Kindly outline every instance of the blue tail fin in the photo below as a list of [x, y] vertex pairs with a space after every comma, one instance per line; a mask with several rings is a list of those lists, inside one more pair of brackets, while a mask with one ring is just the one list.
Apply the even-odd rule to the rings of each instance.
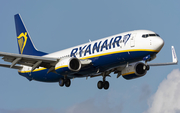
[[48, 54], [37, 50], [34, 45], [26, 28], [21, 18], [20, 14], [17, 14], [14, 16], [16, 29], [17, 39], [19, 50], [19, 54], [33, 55], [38, 56], [42, 56]]

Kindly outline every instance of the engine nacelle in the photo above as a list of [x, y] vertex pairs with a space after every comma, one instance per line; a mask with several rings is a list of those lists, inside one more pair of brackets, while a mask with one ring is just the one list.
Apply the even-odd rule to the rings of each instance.
[[81, 68], [81, 64], [80, 60], [74, 57], [64, 57], [66, 58], [61, 58], [59, 62], [56, 64], [55, 69], [57, 73], [63, 74], [67, 73], [68, 74], [79, 71]]
[[137, 63], [135, 63], [129, 64], [129, 66], [122, 70], [121, 73], [124, 79], [125, 78], [127, 80], [133, 79], [144, 76], [147, 72], [146, 67], [147, 66], [143, 63], [139, 62]]

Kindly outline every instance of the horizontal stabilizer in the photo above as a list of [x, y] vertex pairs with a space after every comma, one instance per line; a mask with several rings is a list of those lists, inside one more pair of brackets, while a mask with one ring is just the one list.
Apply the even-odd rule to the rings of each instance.
[[159, 66], [172, 65], [176, 65], [178, 62], [177, 56], [175, 50], [174, 46], [171, 47], [172, 53], [172, 62], [164, 63], [160, 63], [148, 64], [146, 65], [153, 66]]

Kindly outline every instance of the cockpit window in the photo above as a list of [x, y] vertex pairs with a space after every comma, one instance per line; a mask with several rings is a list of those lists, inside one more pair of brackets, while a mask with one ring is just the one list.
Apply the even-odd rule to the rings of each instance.
[[144, 38], [147, 38], [148, 36], [148, 34], [146, 34], [141, 36]]
[[156, 34], [149, 34], [149, 36], [156, 36]]
[[145, 34], [141, 36], [144, 38], [151, 37], [152, 36], [156, 36], [161, 37], [157, 34]]
[[156, 36], [160, 37], [160, 35], [156, 34]]

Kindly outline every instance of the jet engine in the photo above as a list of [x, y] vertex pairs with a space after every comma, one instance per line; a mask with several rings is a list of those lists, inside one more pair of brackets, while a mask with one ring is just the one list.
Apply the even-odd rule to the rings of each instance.
[[61, 58], [57, 64], [56, 63], [55, 69], [57, 73], [64, 74], [68, 74], [79, 71], [81, 68], [81, 64], [80, 60], [74, 57], [63, 57], [65, 58]]
[[121, 73], [124, 79], [125, 78], [127, 80], [133, 79], [144, 76], [147, 72], [147, 70], [148, 70], [146, 65], [145, 64], [141, 62], [136, 62], [138, 63], [133, 63], [128, 65], [128, 67], [124, 67], [126, 68], [122, 70]]

